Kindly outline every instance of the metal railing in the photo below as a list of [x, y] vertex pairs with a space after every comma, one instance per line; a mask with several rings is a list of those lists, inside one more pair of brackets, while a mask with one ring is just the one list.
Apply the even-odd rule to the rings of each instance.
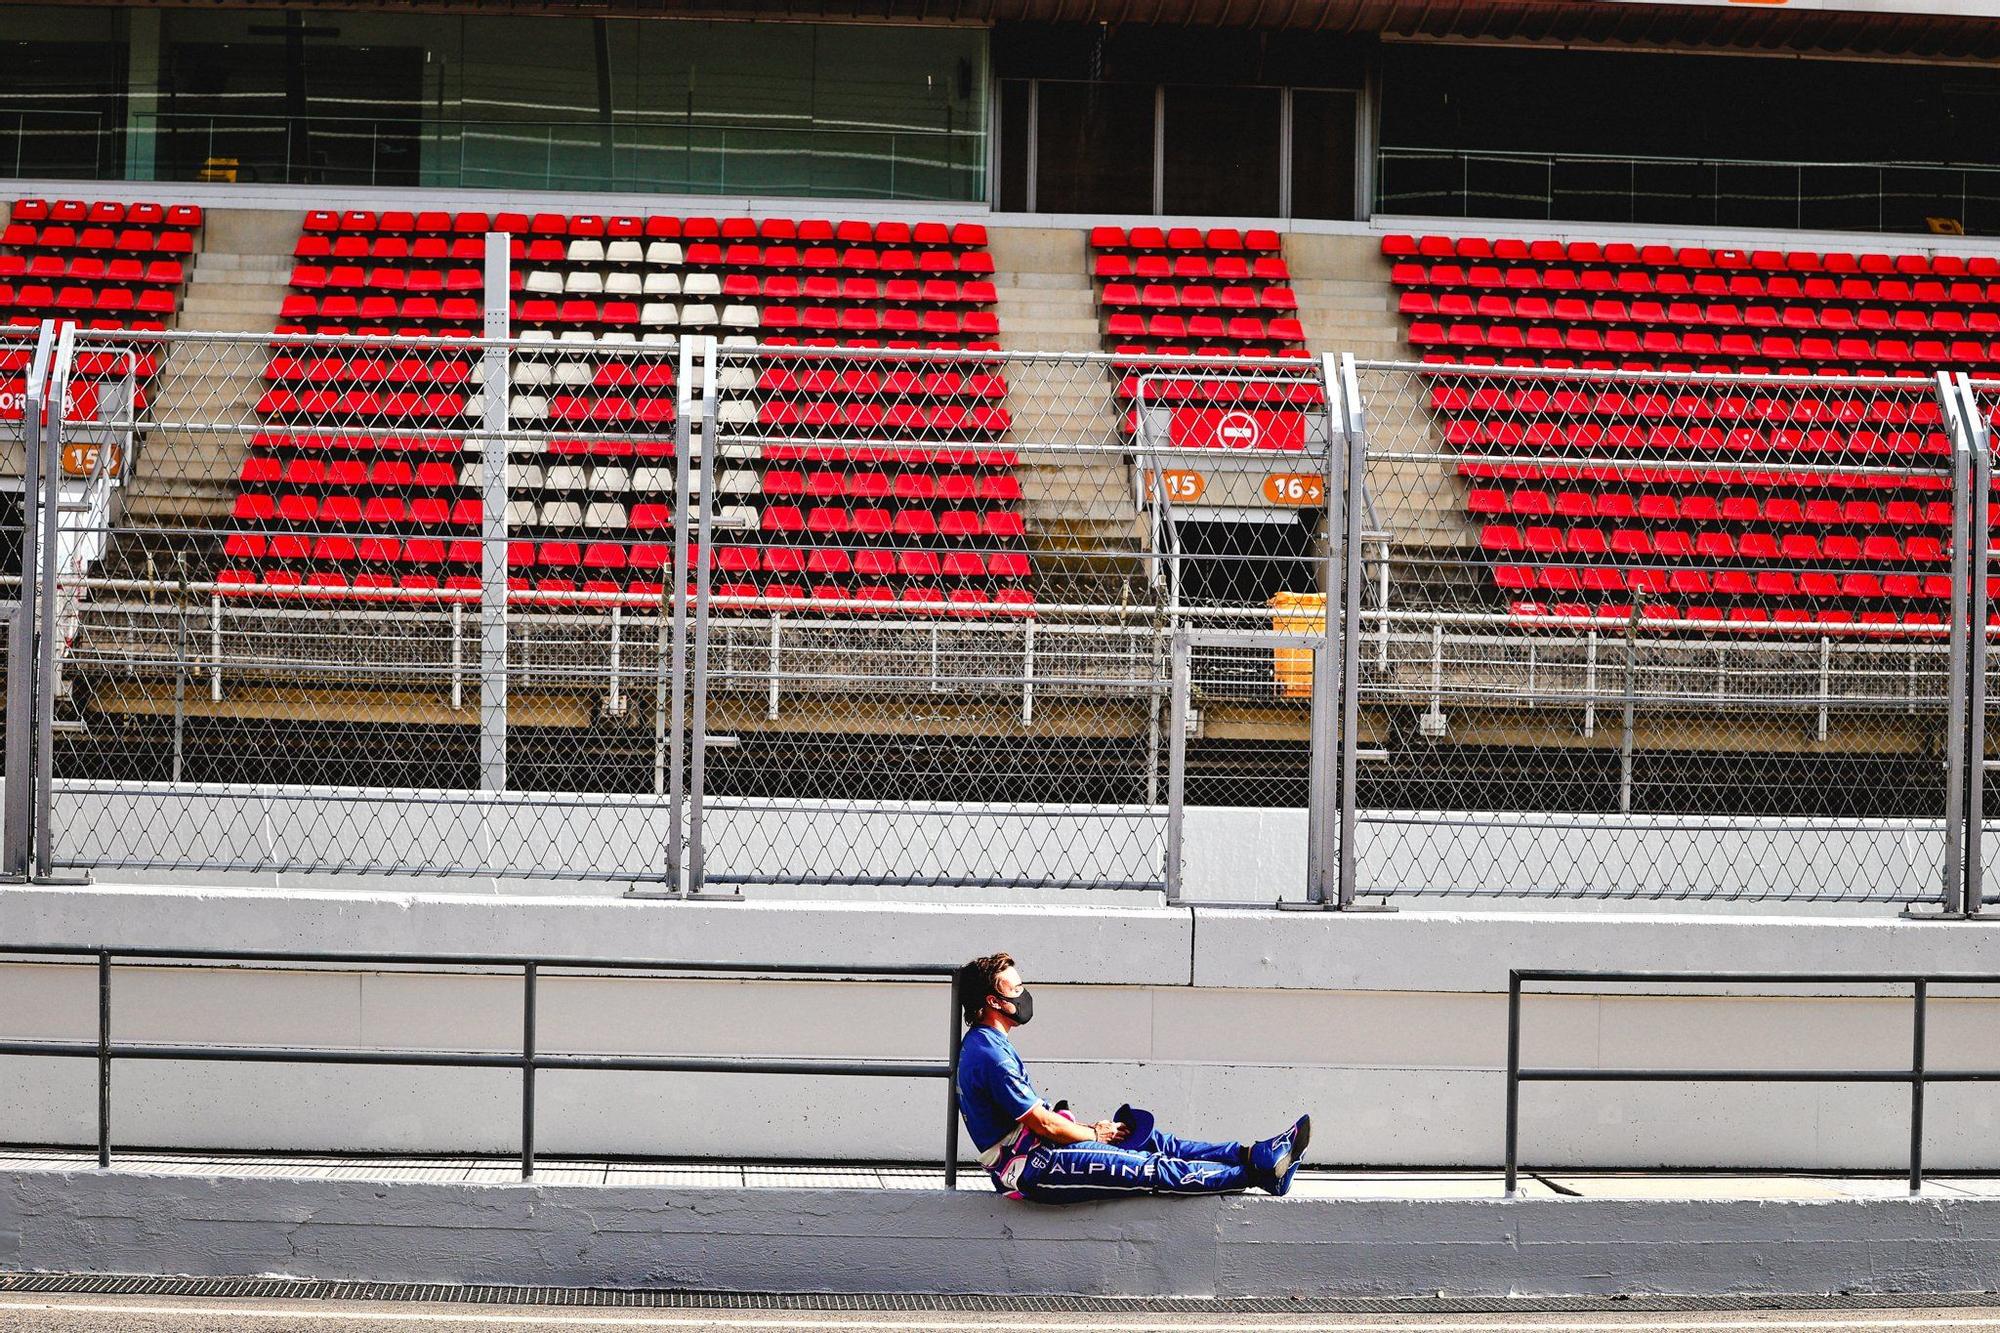
[[[1925, 1090], [1932, 1083], [2000, 1082], [2000, 1068], [1930, 1069], [1926, 1056], [1926, 1026], [1931, 985], [1985, 987], [2000, 986], [2000, 974], [1897, 972], [1879, 973], [1550, 969], [1511, 969], [1509, 974], [1505, 1128], [1505, 1190], [1509, 1198], [1518, 1196], [1520, 1087], [1523, 1082], [1674, 1083], [1906, 1084], [1910, 1090], [1908, 1183], [1913, 1194], [1922, 1188]], [[1537, 983], [1641, 984], [1666, 986], [1731, 985], [1909, 986], [1912, 1003], [1911, 1054], [1908, 1068], [1810, 1068], [1790, 1069], [1746, 1068], [1523, 1066], [1520, 1059], [1523, 985]]]
[[1955, 224], [1967, 235], [2000, 233], [2000, 165], [1912, 162], [1829, 162], [1624, 155], [1392, 146], [1377, 151], [1376, 212], [1399, 214], [1931, 234], [1934, 222]]
[[[804, 122], [791, 125], [730, 122], [691, 114], [537, 119], [413, 115], [301, 116], [135, 110], [128, 124], [107, 126], [93, 119], [63, 131], [75, 167], [60, 174], [124, 180], [126, 139], [149, 141], [159, 179], [299, 184], [738, 194], [974, 202], [984, 195], [986, 139], [978, 130], [892, 126], [869, 128]], [[23, 129], [15, 156], [32, 168], [37, 147]], [[0, 113], [0, 160], [4, 160], [6, 113]]]
[[[97, 1029], [95, 1042], [0, 1041], [0, 1056], [91, 1059], [97, 1066], [97, 1150], [100, 1169], [112, 1163], [112, 1070], [117, 1060], [178, 1061], [519, 1070], [521, 1074], [521, 1177], [534, 1176], [537, 1071], [547, 1070], [794, 1075], [817, 1077], [942, 1078], [946, 1086], [945, 1188], [956, 1188], [959, 1128], [956, 1083], [960, 1026], [956, 966], [915, 963], [845, 966], [833, 964], [770, 964], [733, 960], [652, 960], [501, 955], [169, 949], [7, 944], [0, 956], [95, 959], [97, 981]], [[675, 1057], [549, 1053], [538, 1042], [537, 998], [539, 978], [548, 971], [681, 976], [722, 975], [773, 978], [937, 978], [945, 981], [949, 1008], [947, 1055], [939, 1061], [864, 1061], [811, 1058], [780, 1059], [732, 1056]], [[322, 968], [338, 964], [350, 971], [378, 968], [452, 969], [490, 976], [497, 969], [520, 970], [522, 1039], [520, 1054], [260, 1045], [124, 1042], [113, 1039], [113, 968], [121, 962]]]

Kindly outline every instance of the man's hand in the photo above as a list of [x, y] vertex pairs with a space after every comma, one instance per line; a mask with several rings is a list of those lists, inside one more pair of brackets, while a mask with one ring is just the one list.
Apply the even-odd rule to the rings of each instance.
[[1127, 1135], [1127, 1126], [1120, 1122], [1111, 1120], [1096, 1121], [1092, 1126], [1098, 1140], [1105, 1143], [1117, 1143]]

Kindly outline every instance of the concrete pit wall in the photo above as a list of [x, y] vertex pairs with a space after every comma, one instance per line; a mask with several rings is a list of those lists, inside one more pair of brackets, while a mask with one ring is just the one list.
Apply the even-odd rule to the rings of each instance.
[[[1872, 918], [1410, 912], [1347, 916], [1237, 909], [771, 902], [713, 904], [595, 899], [98, 887], [0, 890], [0, 941], [163, 946], [875, 962], [957, 960], [999, 947], [1014, 951], [1043, 998], [1040, 1017], [1019, 1039], [1041, 1089], [1087, 1110], [1132, 1100], [1180, 1131], [1213, 1138], [1267, 1134], [1309, 1109], [1319, 1125], [1311, 1158], [1318, 1164], [1489, 1166], [1501, 1160], [1507, 966], [2000, 971], [2000, 934], [1969, 925]], [[129, 1061], [113, 1072], [114, 1142], [121, 1146], [507, 1153], [519, 1145], [519, 1076], [507, 1072]], [[543, 1153], [936, 1162], [942, 1154], [943, 1087], [939, 1081], [549, 1071], [539, 1078], [538, 1140]], [[1535, 1085], [1523, 1089], [1523, 1162], [1532, 1167], [1700, 1167], [1898, 1170], [1907, 1158], [1908, 1091], [1895, 1085]], [[935, 1058], [944, 1054], [948, 1021], [941, 984], [678, 980], [546, 976], [540, 994], [543, 1051]], [[118, 1039], [508, 1051], [520, 1042], [519, 982], [497, 977], [147, 967], [117, 971], [112, 1029]], [[1524, 1051], [1529, 1064], [1899, 1068], [1910, 1059], [1909, 1001], [1852, 988], [1845, 994], [1548, 997], [1527, 1004]], [[89, 1060], [0, 1059], [0, 1118], [8, 1141], [86, 1143], [95, 1137], [94, 1067]], [[0, 1036], [93, 1040], [97, 997], [89, 965], [0, 967]], [[1925, 1142], [1935, 1170], [2000, 1168], [2000, 1093], [1971, 1083], [1931, 1088]], [[1932, 1067], [1988, 1065], [2000, 1002], [1938, 987], [1929, 1022]]]

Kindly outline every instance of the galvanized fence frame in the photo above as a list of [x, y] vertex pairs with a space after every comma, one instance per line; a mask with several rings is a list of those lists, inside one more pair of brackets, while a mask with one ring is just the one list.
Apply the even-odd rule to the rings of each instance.
[[[1158, 758], [1129, 817], [1154, 831], [1142, 873], [1115, 873], [1081, 856], [1082, 874], [885, 873], [879, 865], [810, 864], [790, 875], [714, 861], [714, 819], [745, 804], [710, 790], [710, 752], [727, 737], [709, 714], [714, 700], [759, 695], [772, 701], [837, 684], [838, 632], [881, 633], [879, 609], [825, 600], [748, 609], [716, 586], [711, 570], [721, 459], [758, 432], [740, 406], [758, 401], [730, 372], [765, 371], [801, 356], [800, 350], [685, 338], [670, 353], [621, 349], [615, 355], [673, 361], [677, 407], [672, 432], [676, 517], [666, 594], [643, 615], [630, 596], [579, 593], [554, 600], [509, 588], [506, 450], [484, 448], [477, 668], [465, 664], [460, 621], [475, 601], [442, 602], [437, 617], [451, 620], [451, 691], [478, 682], [481, 785], [505, 789], [509, 611], [611, 628], [610, 693], [653, 685], [658, 793], [629, 799], [644, 828], [664, 810], [660, 854], [650, 870], [516, 867], [477, 857], [217, 866], [166, 854], [152, 868], [555, 875], [628, 881], [639, 896], [735, 895], [744, 883], [849, 883], [964, 890], [986, 887], [1113, 886], [1182, 895], [1190, 716], [1203, 683], [1202, 654], [1305, 652], [1312, 656], [1306, 772], [1305, 904], [1350, 910], [1404, 891], [1364, 869], [1361, 844], [1394, 813], [1362, 806], [1363, 768], [1383, 762], [1365, 732], [1363, 709], [1399, 641], [1426, 634], [1434, 644], [1517, 629], [1506, 612], [1407, 605], [1399, 536], [1371, 479], [1371, 463], [1396, 451], [1365, 382], [1372, 372], [1549, 379], [1551, 371], [1360, 362], [1342, 355], [1283, 368], [1285, 378], [1318, 386], [1326, 439], [1304, 452], [1325, 487], [1313, 562], [1324, 609], [1319, 632], [1273, 629], [1269, 607], [1182, 598], [1177, 576], [1154, 580], [1167, 591], [1150, 605], [1035, 595], [1005, 615], [946, 603], [915, 605], [933, 674], [899, 674], [919, 649], [882, 647], [886, 670], [844, 669], [915, 696], [966, 684], [1015, 698], [1024, 726], [1065, 689], [1118, 688], [1148, 700]], [[131, 351], [135, 337], [41, 326], [22, 415], [24, 520], [21, 597], [9, 630], [8, 714], [6, 771], [32, 780], [6, 785], [4, 857], [9, 875], [47, 879], [92, 863], [67, 857], [55, 837], [55, 719], [65, 592], [150, 597], [161, 585], [58, 568], [64, 538], [97, 519], [68, 520], [59, 482], [65, 439], [103, 442], [107, 421], [70, 411], [79, 352]], [[1987, 583], [1993, 386], [1941, 374], [1930, 388], [1950, 443], [1951, 597], [1941, 632], [1944, 800], [1936, 815], [1944, 860], [1935, 892], [1895, 900], [1973, 916], [1983, 910]], [[1260, 380], [1274, 364], [1193, 359], [1139, 375], [1136, 416], [1126, 417], [1110, 384], [1132, 379], [1129, 358], [1091, 354], [811, 351], [817, 360], [897, 361], [947, 374], [982, 365], [1037, 366], [1090, 430], [1063, 441], [1016, 417], [1004, 446], [1048, 455], [1055, 469], [1095, 457], [1131, 471], [1140, 516], [1160, 533], [1117, 554], [1132, 567], [1159, 572], [1202, 557], [1184, 548], [1164, 474], [1171, 463], [1216, 457], [1213, 445], [1183, 446], [1147, 433], [1146, 396], [1177, 378]], [[483, 339], [455, 342], [485, 369], [477, 413], [453, 428], [484, 443], [546, 438], [507, 420], [508, 364], [550, 351], [507, 335], [503, 319]], [[389, 353], [381, 340], [304, 335], [143, 335], [159, 348], [283, 343], [371, 357]], [[226, 589], [181, 580], [179, 594], [207, 598], [210, 651], [176, 650], [183, 677], [222, 679]], [[880, 803], [924, 837], [978, 801]], [[1827, 391], [1825, 378], [1686, 376], [1688, 382], [1736, 381], [1782, 392]], [[1844, 706], [1829, 683], [1847, 647], [1820, 639], [1819, 716]], [[1537, 624], [1536, 648], [1606, 627], [1556, 616]], [[1633, 881], [1605, 883], [1600, 896], [1702, 897]], [[590, 794], [523, 793], [530, 803], [592, 804]], [[120, 425], [136, 438], [162, 421], [152, 406]], [[1005, 641], [1028, 668], [995, 670], [994, 644]], [[1787, 652], [1782, 634], [1743, 643], [1744, 654]], [[658, 628], [652, 647], [618, 637], [620, 625]], [[400, 795], [341, 792], [339, 801], [403, 800]], [[620, 650], [654, 667], [621, 674]], [[1584, 707], [1616, 706], [1615, 696], [1594, 690]], [[1024, 820], [1056, 819], [1061, 810], [1028, 808]], [[767, 650], [761, 664], [747, 661], [750, 638]], [[1587, 372], [1642, 383], [1642, 372]], [[114, 451], [100, 447], [92, 465], [101, 473]], [[176, 613], [183, 637], [200, 617]], [[1807, 823], [1802, 837], [1835, 830]]]
[[[1979, 820], [1969, 817], [1964, 791], [1971, 672], [1983, 672], [1984, 636], [1967, 633], [1971, 624], [1985, 622], [1985, 492], [1989, 470], [1984, 438], [1976, 438], [1961, 382], [1943, 374], [1931, 381], [1471, 366], [1425, 363], [1359, 362], [1374, 428], [1361, 447], [1369, 454], [1374, 501], [1407, 481], [1395, 471], [1418, 463], [1483, 477], [1610, 477], [1635, 485], [1732, 476], [1745, 488], [1798, 484], [1801, 473], [1837, 483], [1842, 474], [1930, 476], [1932, 487], [1950, 491], [1950, 539], [1943, 547], [1952, 567], [1944, 612], [1921, 629], [1853, 624], [1854, 617], [1800, 616], [1794, 628], [1771, 623], [1661, 622], [1641, 615], [1642, 594], [1613, 615], [1598, 614], [1589, 602], [1571, 606], [1515, 602], [1507, 610], [1483, 612], [1425, 605], [1424, 567], [1455, 564], [1483, 579], [1498, 556], [1400, 549], [1393, 579], [1386, 551], [1380, 558], [1382, 601], [1375, 614], [1379, 658], [1348, 679], [1380, 708], [1426, 692], [1397, 685], [1388, 672], [1398, 624], [1429, 632], [1432, 647], [1427, 736], [1441, 736], [1446, 722], [1436, 703], [1472, 688], [1448, 683], [1451, 643], [1489, 652], [1515, 644], [1526, 659], [1526, 685], [1518, 694], [1496, 687], [1487, 703], [1578, 705], [1587, 737], [1597, 708], [1620, 708], [1623, 716], [1621, 805], [1596, 817], [1562, 805], [1543, 816], [1493, 816], [1474, 806], [1363, 810], [1354, 859], [1376, 866], [1361, 875], [1361, 895], [1495, 893], [1471, 878], [1403, 879], [1400, 863], [1384, 873], [1384, 856], [1370, 856], [1368, 841], [1385, 827], [1412, 828], [1418, 856], [1460, 838], [1455, 854], [1486, 865], [1507, 896], [1830, 899], [1934, 906], [1953, 916], [1978, 907], [1967, 889], [1968, 850]], [[1783, 657], [1816, 642], [1819, 660], [1817, 701], [1805, 683], [1770, 704], [1817, 705], [1819, 741], [1825, 742], [1829, 714], [1881, 706], [1882, 699], [1834, 697], [1828, 685], [1834, 663], [1844, 657], [1865, 664], [1874, 644], [1931, 639], [1937, 734], [1942, 785], [1933, 814], [1868, 821], [1841, 818], [1645, 818], [1628, 815], [1632, 781], [1634, 706], [1701, 707], [1703, 696], [1640, 684], [1642, 653], [1666, 654], [1676, 649], [1768, 659], [1782, 673]], [[1775, 880], [1760, 872], [1735, 889], [1702, 883], [1701, 840], [1738, 838], [1766, 868], [1784, 869], [1792, 858], [1771, 852], [1779, 840], [1806, 841], [1870, 835], [1900, 853], [1912, 838], [1935, 842], [1932, 887], [1863, 885], [1856, 891], [1818, 882]], [[1929, 405], [1948, 444], [1948, 459], [1935, 466], [1892, 452], [1886, 460], [1840, 454], [1864, 449], [1869, 396], [1902, 398], [1904, 407]], [[1693, 402], [1702, 395], [1734, 395], [1730, 410], [1749, 410], [1745, 422], [1787, 421], [1788, 399], [1805, 420], [1826, 424], [1808, 446], [1834, 452], [1802, 462], [1766, 453], [1704, 454], [1686, 442], [1702, 439], [1718, 450], [1775, 447], [1775, 438], [1738, 443], [1735, 430], [1698, 430], [1714, 405]], [[1608, 409], [1592, 403], [1594, 396], [1673, 401], [1664, 415], [1671, 443], [1659, 444], [1642, 429], [1608, 430], [1603, 437], [1623, 448], [1594, 452], [1561, 427]], [[1555, 865], [1550, 888], [1526, 887], [1505, 872], [1510, 863], [1553, 862], [1585, 854], [1599, 858], [1601, 882], [1580, 884], [1573, 865]], [[1537, 653], [1552, 677], [1563, 649], [1588, 647], [1582, 687], [1551, 695], [1536, 688]], [[1500, 428], [1430, 418], [1441, 394], [1458, 413], [1489, 411]], [[1612, 676], [1617, 657], [1601, 651], [1613, 633], [1624, 638], [1622, 685], [1607, 689], [1599, 675]], [[1909, 648], [1910, 710], [1917, 709], [1918, 646]], [[1663, 586], [1667, 566], [1642, 558], [1635, 566]], [[1453, 508], [1478, 512], [1477, 503], [1426, 498], [1433, 509]], [[1652, 554], [1643, 533], [1625, 556]], [[1387, 508], [1407, 514], [1412, 506], [1391, 496]], [[1401, 414], [1386, 431], [1380, 421], [1386, 409]], [[1566, 568], [1575, 557], [1555, 553], [1550, 563]], [[1821, 401], [1844, 394], [1856, 400], [1839, 405]], [[1752, 693], [1735, 706], [1754, 706], [1761, 701]], [[1539, 563], [1532, 555], [1512, 557], [1526, 566]], [[1647, 856], [1666, 865], [1633, 865]], [[1796, 429], [1786, 447], [1801, 448]], [[1726, 672], [1717, 668], [1717, 696]], [[1460, 497], [1467, 483], [1454, 479]]]
[[[662, 844], [647, 867], [509, 863], [489, 833], [481, 846], [389, 847], [356, 854], [306, 840], [305, 856], [268, 850], [222, 860], [157, 844], [103, 857], [101, 848], [65, 847], [49, 799], [58, 788], [109, 809], [186, 798], [181, 770], [182, 719], [206, 684], [210, 705], [221, 702], [225, 677], [284, 669], [285, 653], [258, 638], [257, 617], [283, 614], [301, 636], [320, 636], [320, 652], [349, 652], [348, 637], [379, 631], [379, 622], [422, 618], [314, 593], [312, 582], [225, 584], [216, 575], [174, 580], [39, 565], [27, 582], [58, 594], [45, 604], [88, 596], [99, 627], [122, 614], [134, 635], [149, 629], [174, 678], [174, 757], [171, 779], [81, 782], [53, 770], [54, 745], [42, 745], [30, 824], [40, 852], [33, 871], [45, 878], [59, 869], [472, 874], [628, 881], [631, 893], [683, 897], [719, 892], [732, 897], [743, 883], [855, 883], [960, 890], [961, 888], [1083, 886], [1180, 891], [1179, 858], [1169, 858], [1169, 840], [1178, 840], [1181, 786], [1168, 768], [1186, 756], [1161, 713], [1171, 703], [1171, 636], [1177, 613], [1145, 596], [1051, 601], [1038, 585], [1030, 601], [1006, 606], [967, 606], [958, 600], [910, 603], [896, 609], [909, 615], [883, 618], [881, 608], [816, 598], [803, 603], [733, 601], [726, 585], [715, 585], [714, 543], [722, 488], [719, 461], [738, 441], [718, 419], [732, 371], [798, 359], [797, 349], [723, 348], [714, 338], [686, 338], [671, 353], [620, 346], [603, 360], [677, 360], [670, 579], [656, 602], [618, 593], [567, 592], [560, 597], [509, 586], [509, 452], [540, 445], [553, 432], [510, 418], [505, 398], [511, 362], [551, 354], [551, 347], [514, 338], [435, 340], [438, 353], [474, 359], [484, 372], [452, 419], [418, 423], [480, 450], [477, 594], [444, 595], [412, 634], [449, 633], [449, 668], [441, 648], [429, 648], [432, 685], [449, 681], [453, 709], [478, 694], [478, 802], [471, 793], [425, 789], [309, 789], [250, 783], [216, 795], [238, 803], [229, 817], [275, 825], [285, 820], [317, 823], [310, 805], [380, 811], [369, 818], [443, 821], [462, 806], [553, 808], [570, 816], [602, 807]], [[1026, 832], [1027, 859], [1046, 871], [1027, 876], [921, 867], [914, 874], [822, 862], [777, 870], [714, 863], [715, 823], [746, 803], [715, 794], [706, 767], [718, 740], [710, 705], [750, 685], [775, 713], [779, 698], [839, 684], [840, 669], [790, 667], [794, 654], [823, 663], [841, 631], [929, 643], [929, 679], [865, 670], [877, 655], [849, 656], [849, 681], [907, 695], [971, 686], [1017, 696], [1022, 727], [1066, 694], [1134, 696], [1152, 719], [1153, 740], [1132, 801], [1110, 812], [1058, 804], [1000, 811]], [[536, 621], [588, 626], [579, 635], [600, 635], [609, 624], [609, 695], [615, 702], [652, 663], [655, 793], [630, 798], [524, 791], [508, 777], [509, 678], [517, 688], [541, 669], [519, 660]], [[130, 423], [131, 436], [309, 430], [203, 407], [217, 363], [282, 352], [360, 360], [407, 357], [433, 350], [427, 341], [329, 335], [76, 334], [57, 344], [82, 345], [101, 360], [145, 343], [151, 365], [185, 366], [186, 393], [164, 372], [156, 399]], [[1076, 420], [1091, 420], [1098, 439], [1034, 440], [1052, 475], [1065, 475], [1065, 463], [1089, 456], [1141, 477], [1150, 462], [1192, 451], [1120, 436], [1108, 403], [1121, 368], [1107, 356], [1035, 357], [1000, 353], [878, 353], [858, 358], [956, 375], [958, 365], [1055, 368], [1079, 388]], [[30, 689], [37, 716], [47, 719], [60, 689], [64, 635], [39, 634], [40, 675]], [[1088, 819], [1125, 821], [1149, 830], [1122, 861], [1090, 852]], [[970, 816], [994, 817], [974, 799], [894, 810], [894, 803], [847, 801], [849, 814], [873, 803], [921, 826]], [[1211, 625], [1211, 635], [1264, 620], [1263, 608], [1208, 605], [1178, 613], [1178, 622]], [[102, 426], [83, 411], [54, 415], [36, 456], [47, 468], [68, 439]], [[110, 509], [66, 518], [63, 541], [95, 536], [107, 546], [131, 527]], [[1120, 570], [1155, 571], [1180, 552], [1137, 543], [1111, 553]], [[241, 535], [236, 521], [176, 529], [171, 522], [154, 534], [171, 539]], [[246, 609], [242, 594], [281, 592], [291, 600], [277, 611]], [[321, 539], [351, 542], [362, 534], [336, 524], [310, 525]], [[52, 355], [51, 394], [67, 392], [70, 362]], [[1069, 816], [1068, 848], [1033, 825]], [[1011, 653], [1025, 664], [1020, 672], [950, 664], [1004, 661]], [[1319, 392], [1317, 365], [1301, 366], [1288, 377]], [[769, 640], [768, 662], [746, 662], [745, 642]], [[946, 442], [916, 439], [917, 453], [951, 452]], [[1204, 379], [1219, 380], [1231, 369], [1201, 364]], [[135, 666], [108, 654], [96, 663], [114, 670]], [[979, 828], [960, 836], [993, 841]]]

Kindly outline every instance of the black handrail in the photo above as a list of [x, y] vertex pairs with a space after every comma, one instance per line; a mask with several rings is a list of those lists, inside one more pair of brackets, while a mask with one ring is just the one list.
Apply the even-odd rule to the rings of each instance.
[[[1519, 1090], [1521, 1082], [1907, 1083], [1911, 1090], [1909, 1187], [1912, 1194], [1921, 1191], [1924, 1096], [1928, 1083], [2000, 1081], [2000, 1069], [1929, 1070], [1925, 1054], [1927, 1009], [1930, 985], [2000, 986], [2000, 973], [1904, 972], [1672, 971], [1563, 969], [1511, 969], [1509, 975], [1505, 1143], [1505, 1186], [1508, 1197], [1516, 1196], [1518, 1172]], [[1676, 985], [1783, 984], [1802, 985], [1910, 985], [1913, 1004], [1911, 1061], [1908, 1069], [1805, 1069], [1772, 1071], [1737, 1068], [1627, 1068], [1522, 1067], [1520, 1061], [1521, 1004], [1525, 982], [1654, 983]]]
[[[427, 1068], [510, 1068], [522, 1071], [522, 1179], [534, 1175], [535, 1075], [538, 1069], [577, 1069], [655, 1072], [785, 1074], [945, 1079], [946, 1087], [945, 1185], [950, 1190], [957, 1184], [958, 1109], [956, 1093], [959, 1023], [956, 967], [918, 963], [861, 965], [764, 963], [735, 960], [655, 960], [501, 955], [144, 948], [9, 944], [0, 946], [0, 956], [95, 958], [98, 976], [98, 1029], [94, 1042], [0, 1041], [0, 1055], [96, 1059], [98, 1066], [98, 1161], [101, 1169], [111, 1166], [111, 1065], [117, 1059], [400, 1066]], [[351, 967], [519, 968], [523, 977], [521, 1054], [430, 1052], [260, 1046], [211, 1046], [113, 1042], [111, 1038], [111, 980], [113, 963], [145, 960], [312, 965], [343, 964]], [[786, 978], [831, 977], [927, 977], [945, 979], [949, 1005], [947, 1058], [942, 1061], [859, 1061], [800, 1058], [591, 1056], [541, 1053], [537, 1041], [536, 998], [540, 973], [548, 969], [683, 974], [755, 974]]]

